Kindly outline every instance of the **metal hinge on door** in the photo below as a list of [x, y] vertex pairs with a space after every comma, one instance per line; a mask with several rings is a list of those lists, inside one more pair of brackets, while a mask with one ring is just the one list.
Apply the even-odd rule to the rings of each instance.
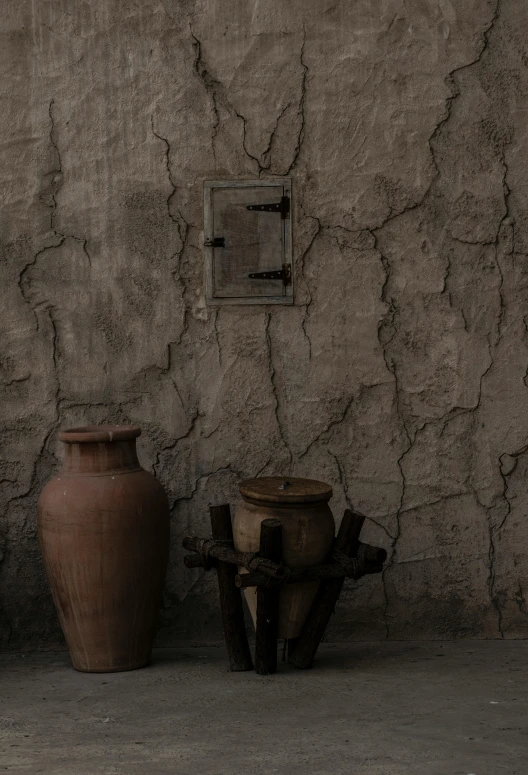
[[214, 238], [209, 238], [204, 241], [204, 246], [216, 248], [225, 247], [225, 237], [216, 237]]
[[285, 287], [291, 284], [291, 264], [283, 264], [282, 269], [280, 270], [272, 270], [260, 272], [249, 273], [247, 278], [259, 280], [282, 280]]
[[267, 203], [247, 205], [247, 209], [251, 211], [269, 212], [274, 213], [279, 213], [282, 220], [289, 218], [290, 212], [290, 199], [286, 196], [282, 196], [280, 202], [274, 203]]

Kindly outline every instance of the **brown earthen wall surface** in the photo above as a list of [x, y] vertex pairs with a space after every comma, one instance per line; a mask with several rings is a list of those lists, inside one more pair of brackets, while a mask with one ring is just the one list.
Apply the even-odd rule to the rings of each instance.
[[[338, 518], [348, 502], [369, 516], [364, 539], [390, 550], [386, 572], [348, 585], [329, 632], [330, 640], [528, 636], [528, 492], [528, 184], [528, 4], [522, 0], [75, 0], [4, 0], [1, 13], [0, 213], [0, 645], [5, 648], [54, 648], [63, 644], [45, 579], [36, 537], [35, 506], [38, 493], [60, 460], [58, 426], [103, 422], [140, 424], [140, 457], [170, 492], [173, 546], [158, 643], [215, 642], [220, 636], [214, 576], [183, 568], [181, 538], [186, 532], [208, 534], [207, 504], [236, 499], [238, 479], [259, 474], [285, 473], [320, 478], [334, 485], [333, 509]], [[294, 307], [206, 307], [204, 299], [202, 240], [202, 180], [292, 175], [296, 290]]]

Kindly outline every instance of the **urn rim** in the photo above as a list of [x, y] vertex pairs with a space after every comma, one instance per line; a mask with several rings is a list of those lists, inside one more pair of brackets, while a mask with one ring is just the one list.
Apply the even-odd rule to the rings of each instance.
[[271, 476], [267, 477], [259, 477], [242, 481], [239, 486], [241, 497], [251, 502], [282, 504], [286, 505], [293, 504], [302, 504], [328, 502], [333, 494], [332, 487], [328, 484], [319, 480], [284, 476]]
[[59, 433], [58, 439], [66, 444], [91, 443], [108, 443], [132, 440], [140, 436], [141, 430], [138, 426], [128, 425], [119, 425], [104, 424], [100, 425], [89, 425], [62, 429]]

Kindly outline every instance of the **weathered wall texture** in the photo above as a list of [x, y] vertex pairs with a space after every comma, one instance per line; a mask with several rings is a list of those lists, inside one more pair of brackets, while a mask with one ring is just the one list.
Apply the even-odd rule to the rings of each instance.
[[[265, 473], [286, 473], [323, 478], [335, 486], [334, 509], [339, 517], [347, 501], [370, 516], [365, 538], [391, 550], [386, 572], [349, 587], [329, 635], [335, 638], [527, 637], [528, 633], [528, 494], [525, 484], [528, 465], [528, 130], [528, 4], [518, 0], [77, 0], [4, 0], [2, 6], [0, 151], [1, 243], [1, 490], [0, 641], [5, 647], [52, 647], [61, 642], [35, 539], [35, 505], [38, 492], [61, 458], [56, 429], [73, 423], [130, 422], [142, 425], [141, 458], [169, 490], [172, 507], [172, 557], [158, 643], [219, 639], [214, 578], [182, 568], [180, 538], [188, 531], [207, 533], [207, 504], [235, 498], [238, 479]], [[202, 182], [208, 178], [247, 178], [292, 175], [294, 188], [295, 307], [206, 308], [203, 297]]]

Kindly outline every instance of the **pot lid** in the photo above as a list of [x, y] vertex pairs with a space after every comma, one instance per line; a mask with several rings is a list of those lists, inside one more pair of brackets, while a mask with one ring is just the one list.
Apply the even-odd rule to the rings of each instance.
[[327, 501], [332, 497], [332, 489], [329, 484], [316, 480], [292, 477], [275, 477], [262, 477], [245, 480], [240, 483], [240, 492], [243, 497], [255, 501], [288, 504]]

